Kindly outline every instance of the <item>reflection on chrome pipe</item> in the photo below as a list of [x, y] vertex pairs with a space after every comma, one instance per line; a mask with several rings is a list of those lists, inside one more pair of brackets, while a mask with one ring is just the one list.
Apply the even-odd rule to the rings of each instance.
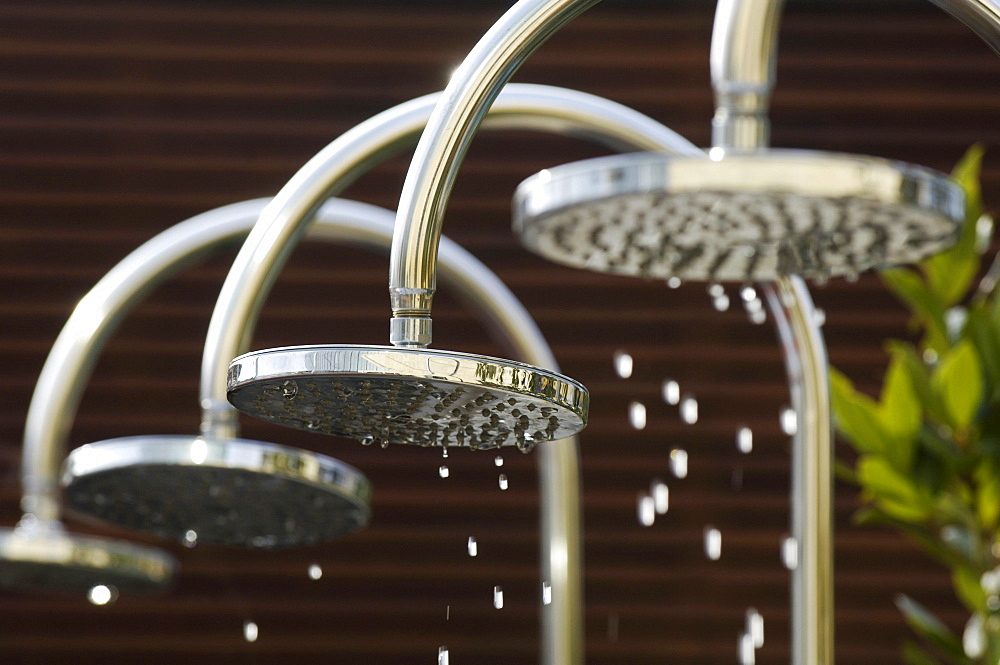
[[995, 51], [1000, 55], [1000, 3], [995, 0], [929, 0], [935, 5], [945, 11], [971, 29]]

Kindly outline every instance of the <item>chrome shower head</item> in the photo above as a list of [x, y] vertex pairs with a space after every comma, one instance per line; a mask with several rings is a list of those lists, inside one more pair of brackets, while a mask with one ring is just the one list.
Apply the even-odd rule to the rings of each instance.
[[912, 262], [944, 249], [955, 240], [964, 212], [964, 197], [960, 186], [942, 173], [895, 161], [844, 154], [783, 150], [764, 150], [752, 153], [727, 155], [719, 159], [646, 153], [599, 158], [552, 168], [522, 182], [514, 197], [514, 228], [527, 248], [558, 263], [607, 273], [668, 279], [672, 277], [706, 281], [757, 281], [795, 274], [807, 277], [854, 276], [867, 269]]
[[85, 445], [69, 453], [63, 470], [66, 504], [93, 517], [125, 527], [143, 530], [190, 545], [203, 542], [261, 548], [280, 548], [321, 542], [351, 533], [369, 522], [371, 486], [366, 478], [354, 468], [326, 456], [294, 448], [241, 439], [216, 440], [200, 437], [162, 435], [126, 437]]
[[425, 446], [464, 446], [479, 450], [514, 445], [527, 453], [539, 442], [568, 437], [585, 426], [589, 395], [583, 386], [556, 373], [513, 361], [446, 351], [392, 347], [339, 345], [288, 347], [255, 352], [238, 357], [231, 363], [228, 380], [228, 398], [241, 411], [267, 421], [300, 429], [356, 439], [366, 443], [396, 443]]
[[29, 515], [13, 529], [0, 529], [0, 587], [23, 590], [69, 593], [84, 593], [100, 585], [131, 594], [158, 592], [166, 588], [175, 569], [174, 560], [167, 554], [159, 550], [115, 539], [67, 534], [58, 521], [36, 519]]

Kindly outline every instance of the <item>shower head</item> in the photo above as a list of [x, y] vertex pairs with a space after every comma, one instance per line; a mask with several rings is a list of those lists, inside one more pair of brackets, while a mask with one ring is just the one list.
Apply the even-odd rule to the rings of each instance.
[[424, 349], [341, 345], [288, 347], [250, 353], [237, 358], [231, 363], [228, 381], [229, 400], [243, 412], [271, 422], [305, 430], [357, 439], [365, 443], [399, 443], [424, 446], [465, 446], [479, 450], [514, 445], [527, 453], [539, 442], [564, 438], [584, 428], [589, 396], [583, 386], [556, 373], [517, 362], [461, 353]]
[[58, 521], [36, 519], [28, 515], [14, 529], [0, 529], [0, 587], [24, 590], [69, 593], [84, 593], [101, 585], [123, 592], [136, 594], [162, 591], [168, 585], [175, 567], [172, 557], [159, 550], [119, 540], [66, 533]]
[[359, 471], [332, 458], [294, 448], [240, 439], [215, 440], [199, 437], [162, 435], [126, 437], [81, 446], [68, 456], [63, 470], [67, 506], [119, 526], [147, 531], [191, 545], [202, 542], [260, 548], [280, 548], [321, 542], [351, 533], [365, 525], [370, 517], [370, 483]]
[[647, 153], [606, 157], [556, 167], [532, 176], [518, 187], [514, 202], [514, 227], [526, 247], [555, 262], [602, 272], [662, 279], [676, 278], [707, 281], [757, 281], [793, 274], [820, 279], [832, 276], [854, 276], [867, 269], [913, 262], [946, 248], [956, 239], [965, 208], [961, 187], [944, 174], [900, 162], [846, 154], [782, 150], [727, 155], [719, 159]]

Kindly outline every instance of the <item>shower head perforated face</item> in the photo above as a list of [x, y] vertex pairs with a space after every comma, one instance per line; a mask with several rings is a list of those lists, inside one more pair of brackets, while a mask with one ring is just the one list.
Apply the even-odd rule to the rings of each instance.
[[867, 269], [914, 262], [944, 249], [955, 241], [964, 215], [964, 196], [960, 186], [942, 173], [902, 163], [870, 157], [805, 151], [771, 150], [712, 159], [649, 153], [605, 157], [556, 167], [533, 176], [520, 185], [514, 199], [514, 227], [526, 247], [557, 263], [608, 273], [666, 279], [674, 277], [703, 281], [756, 281], [791, 275], [823, 279], [833, 276], [854, 276]]
[[327, 456], [287, 447], [241, 439], [219, 440], [179, 435], [126, 437], [89, 444], [72, 451], [65, 462], [63, 478], [65, 500], [69, 507], [105, 522], [152, 533], [190, 545], [208, 543], [272, 549], [322, 542], [353, 532], [366, 524], [370, 516], [371, 485], [359, 471]]
[[338, 345], [289, 347], [253, 352], [236, 358], [229, 367], [228, 395], [232, 404], [245, 413], [264, 420], [304, 430], [356, 439], [363, 443], [457, 446], [486, 450], [512, 444], [528, 452], [537, 442], [568, 437], [585, 427], [590, 395], [582, 385], [559, 374], [521, 363], [475, 355], [435, 350], [372, 346]]
[[164, 552], [151, 548], [113, 539], [67, 534], [58, 522], [27, 525], [23, 522], [14, 529], [0, 529], [0, 587], [23, 590], [83, 594], [100, 585], [131, 594], [146, 594], [166, 590], [176, 567], [173, 558]]

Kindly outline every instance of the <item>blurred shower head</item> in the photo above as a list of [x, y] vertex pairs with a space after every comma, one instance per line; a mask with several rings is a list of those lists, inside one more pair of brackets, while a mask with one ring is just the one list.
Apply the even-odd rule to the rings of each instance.
[[0, 529], [0, 587], [21, 590], [67, 593], [85, 593], [101, 585], [125, 593], [138, 594], [162, 591], [168, 586], [175, 568], [174, 558], [160, 550], [119, 540], [93, 536], [84, 536], [66, 533], [59, 521], [38, 519], [28, 515], [14, 529]]
[[764, 150], [713, 158], [644, 153], [606, 157], [560, 166], [538, 173], [521, 184], [514, 197], [514, 227], [525, 246], [556, 263], [608, 273], [665, 279], [676, 278], [705, 281], [757, 281], [793, 274], [820, 279], [832, 276], [854, 276], [867, 269], [917, 261], [952, 244], [964, 215], [964, 197], [960, 186], [944, 174], [900, 162], [846, 154], [783, 150]]
[[241, 439], [218, 440], [180, 435], [124, 437], [88, 444], [71, 452], [64, 466], [65, 501], [71, 508], [120, 526], [147, 531], [191, 546], [203, 542], [258, 548], [281, 548], [322, 542], [352, 533], [369, 522], [371, 486], [366, 478], [354, 468], [329, 457], [294, 448]]
[[481, 450], [513, 444], [527, 453], [539, 442], [568, 437], [584, 427], [589, 395], [581, 385], [554, 372], [512, 361], [461, 353], [423, 349], [342, 345], [289, 347], [249, 353], [234, 359], [229, 372], [229, 399], [239, 410], [262, 419], [303, 430], [352, 438], [367, 443], [396, 443], [424, 446], [464, 446]]

